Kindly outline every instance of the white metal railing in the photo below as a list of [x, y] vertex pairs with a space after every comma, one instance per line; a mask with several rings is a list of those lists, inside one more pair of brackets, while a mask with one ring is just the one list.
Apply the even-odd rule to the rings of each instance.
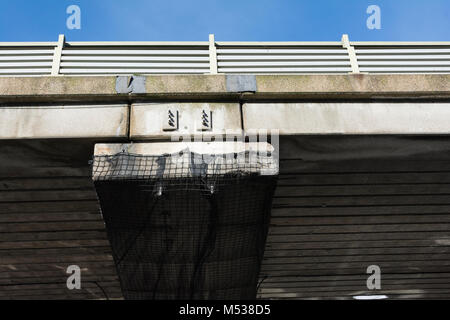
[[14, 43], [0, 43], [0, 76], [87, 75], [150, 74], [215, 74], [219, 73], [258, 74], [314, 74], [318, 73], [333, 74], [360, 73], [450, 73], [450, 42], [350, 42], [347, 35], [343, 35], [342, 40], [338, 42], [216, 42], [211, 34], [208, 41], [194, 42], [66, 42], [62, 34], [56, 42]]

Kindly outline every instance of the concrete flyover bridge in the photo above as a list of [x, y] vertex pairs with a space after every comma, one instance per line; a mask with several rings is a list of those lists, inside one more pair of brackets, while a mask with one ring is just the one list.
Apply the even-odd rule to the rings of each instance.
[[[393, 299], [450, 299], [450, 43], [351, 42], [345, 34], [338, 42], [217, 42], [212, 35], [206, 42], [66, 42], [63, 35], [54, 43], [0, 43], [0, 299], [250, 299], [352, 299], [357, 296], [377, 295]], [[81, 269], [81, 290], [67, 289], [68, 267], [74, 265]], [[379, 267], [382, 288], [367, 287], [369, 266]]]

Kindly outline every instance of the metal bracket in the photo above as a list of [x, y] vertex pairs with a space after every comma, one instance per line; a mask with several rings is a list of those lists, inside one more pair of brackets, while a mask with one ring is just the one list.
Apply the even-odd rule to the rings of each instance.
[[201, 124], [200, 122], [199, 130], [202, 131], [211, 131], [212, 129], [212, 111], [208, 108], [203, 108], [201, 111], [200, 120]]
[[127, 94], [137, 94], [146, 93], [146, 77], [144, 76], [118, 76], [116, 79], [116, 92], [122, 94], [126, 93]]
[[256, 92], [257, 90], [256, 76], [254, 75], [226, 75], [226, 87], [228, 92]]
[[168, 108], [167, 111], [166, 115], [163, 119], [163, 123], [162, 127], [163, 131], [174, 131], [178, 130], [179, 126], [179, 115], [178, 110], [177, 110], [173, 108]]

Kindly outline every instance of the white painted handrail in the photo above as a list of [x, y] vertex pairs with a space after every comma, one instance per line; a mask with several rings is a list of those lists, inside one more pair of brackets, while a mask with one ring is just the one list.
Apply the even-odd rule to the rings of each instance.
[[293, 74], [330, 73], [334, 74], [357, 73], [450, 73], [450, 42], [351, 42], [347, 35], [343, 35], [342, 40], [333, 42], [216, 42], [213, 35], [209, 35], [209, 41], [186, 42], [66, 42], [64, 35], [60, 35], [58, 42], [0, 42], [0, 76], [38, 76], [146, 74], [225, 74], [229, 73], [248, 74]]

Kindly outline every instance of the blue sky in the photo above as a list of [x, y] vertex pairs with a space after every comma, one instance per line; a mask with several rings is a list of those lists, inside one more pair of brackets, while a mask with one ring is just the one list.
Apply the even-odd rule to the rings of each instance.
[[[129, 40], [152, 41], [207, 41], [209, 33], [215, 33], [217, 41], [339, 41], [343, 33], [349, 33], [350, 40], [419, 41], [450, 41], [450, 0], [257, 0], [75, 0], [0, 0], [0, 41], [56, 41], [58, 34], [64, 33], [68, 41], [122, 41]], [[67, 30], [66, 25], [66, 8], [74, 3], [81, 8], [81, 30]], [[381, 30], [369, 30], [366, 26], [367, 15], [366, 8], [370, 5], [378, 5], [381, 9]]]

